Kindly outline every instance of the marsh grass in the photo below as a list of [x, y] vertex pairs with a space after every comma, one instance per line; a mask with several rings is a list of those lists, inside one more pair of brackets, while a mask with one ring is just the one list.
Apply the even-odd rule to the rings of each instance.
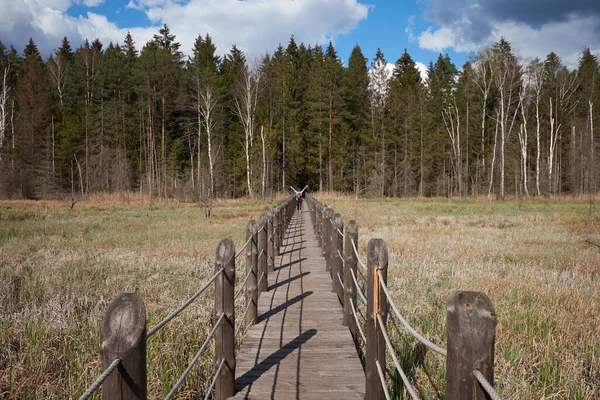
[[[229, 237], [240, 247], [245, 241], [245, 228], [248, 220], [256, 218], [268, 206], [264, 202], [247, 200], [214, 202], [211, 219], [206, 219], [203, 208], [192, 204], [158, 204], [151, 207], [128, 206], [109, 197], [78, 202], [72, 211], [66, 202], [0, 202], [0, 398], [13, 399], [77, 398], [102, 370], [99, 352], [99, 332], [103, 315], [111, 299], [122, 292], [137, 292], [145, 302], [149, 329], [198, 290], [213, 275], [215, 248], [221, 239]], [[202, 343], [212, 326], [213, 289], [211, 289], [148, 341], [148, 386], [150, 398], [162, 398], [170, 389]], [[211, 348], [189, 376], [178, 394], [179, 399], [203, 395], [213, 371], [213, 356]], [[237, 282], [244, 278], [245, 262], [237, 262]], [[243, 295], [235, 305], [243, 312]]]
[[[452, 292], [458, 290], [480, 291], [487, 294], [494, 304], [498, 321], [496, 335], [496, 387], [503, 399], [600, 399], [600, 250], [589, 242], [600, 243], [600, 213], [590, 214], [586, 199], [553, 199], [513, 201], [426, 199], [358, 200], [336, 196], [316, 196], [343, 216], [345, 223], [354, 218], [359, 226], [359, 249], [365, 257], [368, 239], [377, 237], [386, 240], [389, 253], [388, 284], [401, 313], [431, 340], [445, 347], [445, 302]], [[390, 320], [391, 333], [403, 366], [425, 399], [445, 397], [445, 359], [425, 350], [403, 330], [400, 324]], [[391, 381], [396, 397], [406, 398], [399, 376], [392, 374]], [[391, 363], [387, 371], [394, 370]]]

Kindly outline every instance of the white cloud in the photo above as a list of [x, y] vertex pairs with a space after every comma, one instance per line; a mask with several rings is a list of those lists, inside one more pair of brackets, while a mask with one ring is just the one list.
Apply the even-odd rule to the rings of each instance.
[[416, 66], [420, 73], [422, 81], [425, 83], [428, 77], [428, 67], [424, 64], [420, 62], [416, 61], [418, 62], [415, 62]]
[[543, 60], [552, 51], [558, 54], [566, 66], [573, 68], [577, 66], [579, 57], [586, 46], [590, 46], [593, 53], [600, 54], [600, 19], [593, 15], [582, 16], [573, 14], [563, 21], [545, 23], [536, 28], [523, 22], [517, 22], [510, 20], [489, 22], [489, 34], [469, 40], [472, 22], [465, 17], [451, 24], [443, 25], [436, 29], [430, 27], [419, 34], [419, 48], [440, 52], [451, 48], [459, 52], [474, 52], [483, 46], [488, 46], [498, 41], [503, 37], [510, 43], [517, 56], [524, 60], [528, 60], [537, 57]]
[[180, 0], [130, 0], [125, 8], [144, 11], [155, 27], [121, 29], [102, 15], [90, 12], [84, 16], [72, 17], [65, 13], [73, 1], [82, 2], [89, 6], [98, 5], [105, 0], [0, 0], [0, 15], [4, 16], [0, 31], [3, 42], [14, 45], [19, 49], [23, 48], [31, 35], [45, 57], [59, 46], [63, 36], [67, 36], [75, 48], [86, 39], [99, 38], [106, 46], [110, 42], [122, 42], [127, 32], [130, 31], [139, 49], [147, 42], [163, 23], [167, 24], [181, 43], [184, 53], [190, 54], [196, 37], [207, 33], [211, 35], [220, 53], [225, 54], [234, 43], [252, 56], [273, 51], [280, 42], [285, 45], [293, 33], [298, 42], [324, 44], [342, 34], [348, 33], [367, 17], [370, 7], [355, 0], [330, 0], [326, 2], [318, 0], [190, 0], [184, 3]]
[[97, 7], [104, 3], [106, 1], [104, 0], [83, 0], [82, 3], [88, 7], [92, 8], [93, 7]]

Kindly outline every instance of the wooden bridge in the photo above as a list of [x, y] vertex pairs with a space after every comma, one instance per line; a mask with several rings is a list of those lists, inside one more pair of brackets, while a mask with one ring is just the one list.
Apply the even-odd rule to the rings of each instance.
[[[344, 227], [343, 217], [308, 194], [303, 210], [294, 212], [293, 198], [288, 198], [263, 213], [258, 221], [249, 221], [246, 233], [247, 241], [237, 253], [232, 239], [221, 239], [215, 255], [215, 274], [194, 295], [155, 326], [147, 331], [145, 305], [137, 294], [123, 293], [112, 300], [104, 317], [100, 334], [104, 370], [79, 399], [88, 400], [101, 386], [103, 399], [147, 399], [146, 344], [149, 339], [214, 284], [214, 324], [195, 356], [164, 399], [173, 397], [210, 343], [214, 340], [214, 375], [204, 398], [225, 399], [353, 399], [381, 400], [409, 396], [414, 400], [421, 397], [403, 370], [387, 329], [388, 313], [395, 321], [390, 328], [398, 329], [399, 324], [424, 346], [441, 357], [446, 357], [446, 398], [450, 400], [468, 400], [501, 399], [494, 389], [494, 351], [496, 318], [493, 305], [485, 294], [477, 292], [454, 292], [447, 301], [447, 350], [431, 342], [410, 325], [397, 308], [387, 286], [388, 253], [385, 241], [373, 238], [369, 240], [366, 264], [358, 255], [358, 225], [352, 220]], [[246, 278], [236, 279], [236, 260], [246, 252]], [[246, 307], [242, 316], [236, 316], [236, 299], [244, 293]], [[236, 338], [246, 328], [246, 334], [239, 349], [235, 351]], [[359, 345], [364, 356], [364, 369], [357, 352]], [[386, 360], [388, 352], [392, 359]]]
[[259, 301], [257, 323], [248, 330], [236, 358], [236, 399], [353, 399], [365, 397], [365, 375], [351, 334], [347, 327], [342, 325], [343, 313], [337, 295], [332, 292], [332, 282], [316, 239], [311, 221], [305, 204], [302, 212], [296, 212], [289, 225], [279, 255], [276, 259], [274, 273], [269, 275], [269, 291], [262, 294]]

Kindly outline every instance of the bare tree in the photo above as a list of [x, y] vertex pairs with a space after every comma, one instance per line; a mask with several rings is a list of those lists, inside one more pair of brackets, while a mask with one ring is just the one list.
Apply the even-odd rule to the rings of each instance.
[[245, 137], [244, 146], [246, 161], [246, 165], [247, 187], [249, 196], [253, 198], [252, 181], [252, 173], [250, 161], [251, 155], [251, 149], [253, 141], [255, 117], [255, 112], [258, 99], [258, 94], [260, 75], [255, 68], [246, 67], [239, 75], [234, 98], [235, 113], [240, 119], [244, 128]]
[[487, 108], [494, 79], [493, 73], [495, 72], [491, 66], [492, 54], [490, 49], [486, 48], [479, 53], [475, 62], [475, 69], [477, 78], [475, 82], [482, 94], [482, 109], [481, 132], [481, 167], [482, 169], [481, 176], [485, 176], [485, 169], [486, 165], [485, 158], [485, 128], [486, 124]]
[[8, 84], [8, 76], [10, 69], [10, 62], [1, 70], [2, 76], [2, 85], [0, 89], [0, 162], [2, 162], [2, 153], [4, 141], [7, 135], [7, 120], [8, 116], [9, 94], [11, 90], [10, 86]]
[[536, 58], [530, 62], [526, 72], [527, 76], [527, 86], [531, 93], [531, 99], [533, 102], [535, 108], [536, 128], [536, 164], [535, 168], [536, 182], [536, 195], [541, 196], [540, 183], [540, 159], [541, 155], [540, 136], [541, 127], [540, 112], [540, 107], [543, 91], [543, 64]]
[[462, 163], [462, 158], [460, 142], [460, 126], [461, 128], [460, 112], [454, 100], [442, 112], [445, 128], [451, 140], [452, 150], [452, 160], [454, 161], [453, 166], [457, 177], [459, 194], [463, 195]]
[[53, 84], [57, 91], [61, 108], [64, 104], [63, 99], [63, 94], [66, 82], [67, 72], [68, 74], [68, 63], [60, 53], [58, 50], [55, 54], [50, 56], [47, 63], [48, 68]]

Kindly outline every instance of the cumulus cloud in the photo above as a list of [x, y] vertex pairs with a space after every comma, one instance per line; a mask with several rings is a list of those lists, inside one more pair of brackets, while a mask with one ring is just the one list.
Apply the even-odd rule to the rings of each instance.
[[477, 51], [480, 47], [490, 45], [504, 37], [510, 42], [518, 55], [526, 60], [536, 57], [543, 58], [552, 51], [557, 52], [567, 66], [572, 67], [576, 66], [578, 58], [584, 48], [588, 45], [596, 53], [600, 52], [600, 1], [594, 0], [427, 0], [428, 9], [424, 15], [425, 18], [435, 23], [436, 27], [431, 26], [418, 35], [418, 41], [421, 48], [440, 52], [450, 48], [460, 52]]
[[105, 16], [93, 12], [77, 17], [69, 16], [66, 11], [75, 2], [91, 7], [101, 4], [105, 0], [0, 0], [0, 15], [4, 16], [0, 31], [0, 36], [5, 43], [14, 45], [19, 49], [23, 48], [31, 35], [45, 57], [59, 46], [63, 36], [67, 36], [75, 48], [86, 39], [99, 38], [105, 45], [122, 41], [129, 30], [140, 49], [147, 42], [163, 23], [167, 24], [181, 43], [183, 52], [189, 55], [197, 35], [211, 34], [220, 54], [226, 53], [233, 44], [253, 55], [273, 51], [280, 42], [285, 44], [293, 33], [298, 42], [324, 44], [342, 34], [348, 33], [367, 17], [370, 6], [355, 0], [330, 0], [326, 2], [319, 0], [130, 0], [125, 8], [143, 11], [154, 26], [141, 28], [120, 28]]

